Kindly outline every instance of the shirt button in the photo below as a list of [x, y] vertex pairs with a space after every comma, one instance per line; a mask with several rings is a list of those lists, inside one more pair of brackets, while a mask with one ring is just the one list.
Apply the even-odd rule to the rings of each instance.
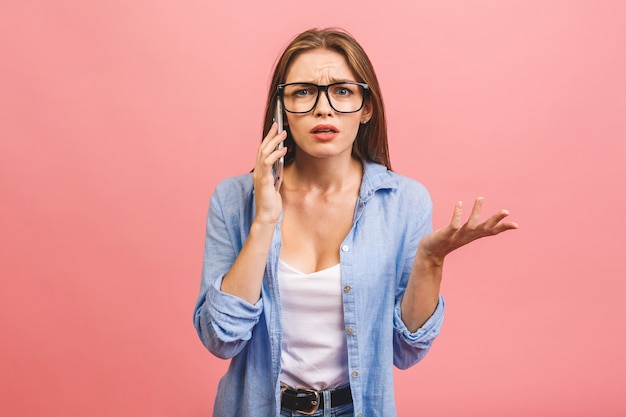
[[353, 371], [352, 374], [352, 376], [356, 378], [357, 377], [359, 376], [359, 372], [357, 371]]
[[358, 413], [357, 416], [358, 417], [362, 417], [362, 413]]
[[351, 287], [349, 286], [345, 286], [344, 288], [344, 292], [347, 293], [349, 293], [351, 291]]
[[341, 248], [341, 249], [343, 252], [347, 252], [349, 250], [349, 246], [347, 245], [343, 245]]
[[347, 333], [351, 335], [352, 334], [354, 333], [354, 329], [352, 327], [348, 327], [347, 329]]

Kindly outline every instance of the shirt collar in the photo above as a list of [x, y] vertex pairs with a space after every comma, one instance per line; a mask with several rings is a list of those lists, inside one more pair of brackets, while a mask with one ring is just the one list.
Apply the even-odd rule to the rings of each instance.
[[396, 189], [398, 185], [396, 180], [390, 171], [385, 166], [372, 162], [366, 161], [362, 161], [364, 169], [362, 182], [359, 196], [364, 202], [371, 198], [376, 191], [384, 189]]

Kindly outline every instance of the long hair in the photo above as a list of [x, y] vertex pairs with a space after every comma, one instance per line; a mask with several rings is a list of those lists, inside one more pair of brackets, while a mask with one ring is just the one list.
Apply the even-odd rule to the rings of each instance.
[[[349, 67], [359, 82], [367, 83], [370, 91], [367, 97], [372, 107], [372, 116], [368, 123], [360, 125], [352, 151], [354, 156], [364, 160], [378, 163], [384, 165], [391, 170], [391, 165], [389, 156], [386, 121], [383, 101], [378, 81], [372, 64], [364, 50], [354, 38], [344, 30], [335, 28], [326, 29], [310, 29], [298, 35], [289, 43], [276, 63], [268, 93], [264, 120], [263, 137], [267, 134], [273, 122], [274, 116], [274, 111], [278, 97], [277, 90], [278, 85], [285, 82], [287, 73], [292, 63], [301, 53], [317, 49], [327, 49], [337, 52], [345, 58]], [[288, 152], [285, 158], [286, 162], [294, 158], [295, 146], [287, 127], [288, 134], [285, 144], [288, 148]]]

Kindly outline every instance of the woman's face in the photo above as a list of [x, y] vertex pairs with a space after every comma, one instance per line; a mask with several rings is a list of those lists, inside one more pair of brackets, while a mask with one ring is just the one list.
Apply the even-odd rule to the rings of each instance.
[[[357, 134], [361, 122], [369, 120], [371, 113], [371, 106], [367, 100], [362, 109], [354, 113], [340, 113], [335, 111], [329, 103], [327, 95], [320, 91], [318, 101], [312, 111], [304, 114], [287, 113], [287, 122], [293, 139], [296, 145], [296, 155], [302, 152], [309, 156], [316, 158], [331, 158], [339, 156], [351, 156], [352, 146]], [[286, 83], [311, 83], [319, 85], [324, 85], [344, 81], [357, 81], [343, 56], [335, 51], [323, 49], [317, 49], [300, 54], [292, 63], [287, 73]]]

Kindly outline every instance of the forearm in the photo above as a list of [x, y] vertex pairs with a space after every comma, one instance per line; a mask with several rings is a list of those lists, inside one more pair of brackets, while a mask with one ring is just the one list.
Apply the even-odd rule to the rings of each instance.
[[423, 255], [422, 251], [418, 250], [413, 265], [411, 274], [402, 300], [401, 307], [402, 319], [408, 330], [414, 332], [424, 325], [434, 312], [439, 301], [440, 284], [441, 284], [443, 265], [443, 259], [437, 259]]
[[229, 271], [223, 279], [221, 289], [222, 291], [236, 296], [245, 300], [251, 304], [255, 304], [260, 297], [263, 278], [271, 244], [275, 229], [275, 225], [268, 223], [254, 222], [251, 227], [249, 235], [244, 243], [241, 251]]

